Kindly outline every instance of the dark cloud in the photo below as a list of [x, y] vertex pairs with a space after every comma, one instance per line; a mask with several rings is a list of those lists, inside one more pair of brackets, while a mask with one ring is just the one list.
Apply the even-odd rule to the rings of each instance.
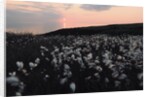
[[21, 31], [19, 30], [27, 31], [28, 33], [29, 29], [32, 29], [38, 33], [40, 33], [40, 31], [44, 32], [48, 32], [54, 30], [55, 30], [61, 27], [60, 22], [59, 24], [59, 19], [62, 18], [61, 14], [58, 14], [60, 13], [56, 11], [51, 9], [52, 10], [46, 10], [41, 12], [23, 11], [15, 10], [7, 9], [6, 12], [6, 28], [9, 29], [15, 29], [17, 31]]
[[90, 10], [97, 11], [101, 11], [108, 10], [113, 6], [105, 5], [92, 5], [88, 4], [84, 4], [79, 7], [81, 8], [83, 8], [81, 9], [92, 11]]

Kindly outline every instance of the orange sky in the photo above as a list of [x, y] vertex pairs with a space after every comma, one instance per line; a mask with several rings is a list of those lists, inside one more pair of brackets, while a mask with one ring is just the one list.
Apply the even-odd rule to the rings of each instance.
[[114, 6], [95, 5], [67, 4], [56, 3], [52, 3], [44, 2], [46, 3], [40, 2], [31, 2], [7, 0], [6, 11], [6, 29], [7, 31], [24, 32], [31, 32], [34, 34], [38, 34], [48, 32], [62, 28], [77, 27], [86, 26], [103, 25], [114, 24], [133, 23], [139, 23], [143, 22], [143, 8], [141, 7]]

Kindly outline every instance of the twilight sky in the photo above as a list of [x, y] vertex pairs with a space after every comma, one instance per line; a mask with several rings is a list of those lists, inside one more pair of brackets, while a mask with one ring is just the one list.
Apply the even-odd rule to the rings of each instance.
[[66, 4], [60, 3], [40, 2], [35, 2], [19, 1], [7, 0], [6, 7], [6, 29], [7, 31], [20, 32], [32, 32], [33, 34], [37, 34], [49, 32], [55, 30], [62, 28], [78, 27], [85, 26], [90, 26], [114, 24], [133, 23], [139, 23], [143, 22], [143, 8], [141, 7], [114, 6], [104, 5], [97, 5], [77, 4]]

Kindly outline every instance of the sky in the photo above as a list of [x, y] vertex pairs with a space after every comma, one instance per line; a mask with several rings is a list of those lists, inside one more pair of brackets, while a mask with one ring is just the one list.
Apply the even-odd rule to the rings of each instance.
[[89, 26], [97, 26], [113, 24], [119, 24], [138, 23], [142, 23], [143, 21], [143, 8], [141, 7], [120, 6], [104, 5], [81, 4], [56, 3], [44, 2], [34, 2], [7, 0], [6, 3], [6, 31], [9, 31], [19, 33], [27, 33], [40, 34], [45, 33], [59, 29], [64, 28], [82, 27]]

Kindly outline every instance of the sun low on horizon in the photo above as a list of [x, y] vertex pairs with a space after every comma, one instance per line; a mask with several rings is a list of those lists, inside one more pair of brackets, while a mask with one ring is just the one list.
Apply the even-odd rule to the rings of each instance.
[[143, 8], [141, 7], [120, 6], [104, 5], [81, 4], [76, 4], [60, 3], [40, 2], [19, 1], [7, 0], [6, 3], [6, 31], [15, 32], [31, 32], [34, 34], [40, 34], [52, 31], [63, 28], [83, 27], [88, 26], [97, 26], [113, 24], [120, 24], [139, 23], [143, 23]]

